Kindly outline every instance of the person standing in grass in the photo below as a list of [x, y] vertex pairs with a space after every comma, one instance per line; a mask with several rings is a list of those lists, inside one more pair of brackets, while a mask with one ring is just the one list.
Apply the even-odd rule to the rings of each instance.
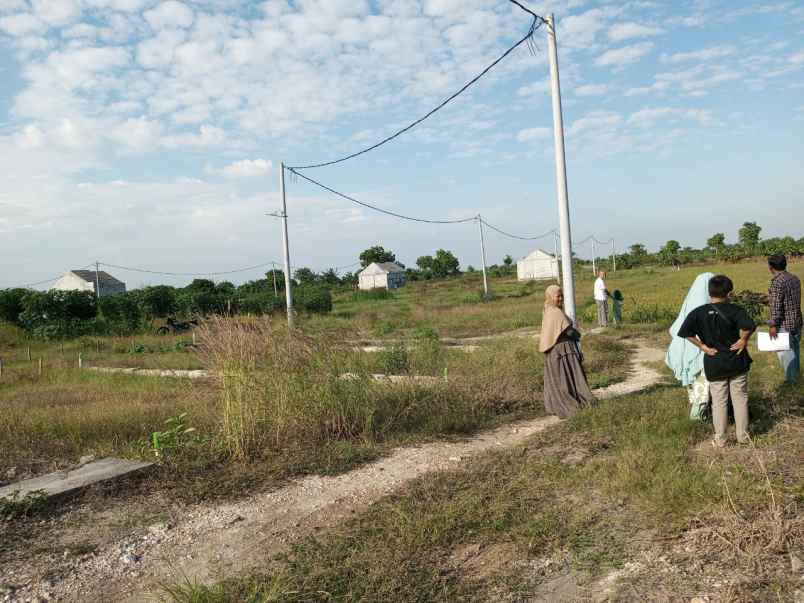
[[678, 331], [678, 337], [685, 338], [704, 353], [704, 373], [709, 382], [712, 401], [712, 411], [715, 434], [713, 445], [722, 448], [727, 443], [728, 406], [730, 398], [734, 411], [737, 439], [739, 443], [748, 443], [750, 439], [748, 432], [748, 373], [752, 362], [747, 348], [749, 339], [756, 329], [755, 323], [742, 308], [729, 302], [729, 296], [733, 290], [733, 282], [725, 275], [716, 275], [709, 280], [708, 291], [711, 303], [700, 306], [689, 313]]
[[709, 281], [715, 274], [706, 272], [697, 276], [688, 292], [682, 305], [677, 318], [669, 330], [672, 339], [666, 354], [665, 362], [673, 372], [677, 380], [686, 388], [690, 405], [690, 418], [694, 420], [702, 420], [706, 417], [710, 404], [710, 385], [704, 372], [704, 355], [697, 345], [692, 344], [684, 338], [678, 336], [679, 330], [692, 311], [710, 302], [708, 287]]
[[589, 387], [583, 365], [583, 358], [579, 348], [580, 333], [575, 329], [563, 310], [563, 291], [558, 285], [550, 285], [545, 292], [545, 301], [540, 340], [540, 351], [545, 354], [544, 383], [544, 403], [546, 412], [564, 418], [571, 416], [584, 407], [594, 404], [596, 401]]
[[614, 322], [617, 326], [622, 324], [622, 309], [624, 302], [624, 297], [621, 291], [618, 289], [612, 293], [612, 313]]
[[594, 285], [594, 299], [596, 303], [597, 309], [598, 325], [601, 327], [608, 327], [608, 299], [610, 295], [605, 283], [606, 271], [600, 270]]
[[789, 334], [791, 350], [777, 353], [785, 374], [785, 380], [791, 383], [797, 381], [800, 375], [800, 347], [802, 328], [801, 295], [801, 284], [799, 278], [787, 271], [787, 258], [783, 255], [773, 255], [768, 258], [769, 269], [773, 276], [769, 291], [769, 301], [771, 312], [769, 333], [772, 339], [778, 338], [778, 332], [785, 332]]

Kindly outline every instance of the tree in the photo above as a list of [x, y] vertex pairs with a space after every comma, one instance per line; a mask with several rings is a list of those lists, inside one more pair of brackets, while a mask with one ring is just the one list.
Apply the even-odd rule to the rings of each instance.
[[319, 279], [318, 275], [310, 269], [305, 267], [297, 269], [294, 275], [295, 280], [299, 282], [299, 284], [311, 284], [316, 283]]
[[391, 250], [386, 250], [381, 246], [377, 245], [365, 250], [359, 255], [359, 259], [363, 268], [374, 262], [380, 263], [389, 262], [396, 262], [395, 254]]
[[433, 270], [434, 260], [433, 256], [425, 255], [426, 256], [421, 256], [416, 260], [416, 264], [422, 272], [429, 272]]
[[716, 233], [707, 240], [707, 244], [708, 248], [714, 251], [716, 255], [720, 255], [725, 247], [725, 235], [722, 233]]
[[629, 249], [630, 254], [636, 259], [642, 258], [648, 255], [647, 248], [646, 250], [645, 244], [637, 243], [630, 246]]
[[173, 287], [162, 285], [144, 288], [139, 294], [139, 304], [143, 312], [148, 319], [157, 318], [163, 318], [175, 313], [177, 306], [177, 300], [176, 291]]
[[662, 262], [668, 264], [676, 264], [678, 261], [678, 257], [681, 246], [679, 242], [675, 240], [670, 240], [659, 250], [659, 256]]
[[433, 259], [432, 270], [434, 277], [442, 278], [453, 275], [459, 274], [459, 261], [455, 255], [450, 251], [439, 249]]
[[321, 274], [320, 280], [324, 283], [331, 286], [340, 285], [341, 283], [341, 279], [338, 275], [334, 268], [330, 268]]
[[738, 238], [741, 245], [748, 251], [752, 252], [756, 251], [759, 245], [760, 235], [762, 228], [754, 222], [745, 222], [738, 232]]
[[513, 259], [511, 255], [509, 254], [504, 257], [503, 262], [506, 267], [510, 267], [513, 263]]
[[28, 292], [28, 290], [21, 288], [14, 288], [0, 291], [0, 319], [15, 324], [19, 324], [19, 318], [24, 309], [23, 303], [23, 299]]
[[201, 292], [210, 293], [215, 292], [216, 286], [213, 280], [207, 279], [194, 279], [191, 283], [184, 288], [185, 291], [192, 292]]

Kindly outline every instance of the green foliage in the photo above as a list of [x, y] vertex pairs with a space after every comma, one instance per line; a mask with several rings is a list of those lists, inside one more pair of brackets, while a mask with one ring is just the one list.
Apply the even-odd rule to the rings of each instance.
[[722, 233], [717, 233], [710, 237], [707, 241], [707, 247], [712, 250], [717, 254], [720, 254], [726, 245], [725, 240], [725, 235]]
[[395, 345], [380, 352], [380, 360], [383, 372], [389, 375], [395, 375], [407, 373], [410, 368], [410, 361], [407, 348], [403, 345]]
[[459, 261], [455, 255], [450, 251], [438, 249], [435, 256], [428, 255], [419, 257], [416, 261], [423, 278], [427, 279], [434, 278], [444, 278], [450, 276], [459, 274]]
[[30, 516], [40, 512], [47, 507], [47, 498], [44, 491], [38, 490], [20, 497], [19, 492], [14, 492], [11, 496], [0, 498], [0, 519], [13, 519]]
[[194, 444], [203, 444], [204, 440], [195, 435], [196, 429], [187, 425], [187, 417], [188, 413], [184, 412], [176, 416], [169, 418], [165, 421], [166, 429], [163, 431], [156, 431], [151, 434], [150, 443], [150, 449], [153, 455], [159, 459], [163, 459], [168, 455], [178, 453], [183, 449]]
[[31, 291], [23, 297], [23, 311], [19, 317], [19, 321], [22, 326], [36, 337], [44, 339], [62, 339], [76, 336], [90, 332], [93, 326], [89, 321], [95, 318], [97, 311], [96, 303], [93, 293], [81, 291], [53, 291], [41, 292]]
[[259, 315], [265, 315], [280, 311], [284, 311], [285, 307], [285, 301], [284, 296], [276, 297], [272, 291], [268, 291], [251, 293], [243, 296], [239, 300], [238, 305], [238, 309], [240, 313]]
[[128, 293], [124, 293], [100, 298], [100, 313], [104, 320], [108, 322], [115, 331], [119, 334], [125, 334], [134, 332], [141, 326], [142, 316], [141, 310], [135, 295]]
[[161, 318], [165, 318], [175, 313], [178, 307], [177, 302], [176, 290], [172, 287], [161, 285], [156, 286], [147, 287], [138, 292], [140, 306], [147, 319]]
[[755, 222], [745, 222], [738, 232], [738, 238], [741, 245], [746, 249], [750, 251], [754, 251], [758, 249], [762, 228]]
[[367, 249], [360, 253], [359, 259], [363, 268], [374, 262], [378, 263], [391, 262], [396, 262], [396, 255], [390, 250], [386, 250], [381, 246], [377, 245]]
[[352, 291], [352, 300], [357, 302], [362, 301], [380, 301], [394, 299], [394, 295], [392, 291], [384, 288], [376, 288], [376, 289]]
[[22, 288], [9, 289], [0, 290], [0, 320], [19, 325], [20, 323], [19, 318], [24, 309], [23, 299], [29, 291]]
[[332, 309], [332, 296], [331, 292], [328, 288], [318, 285], [302, 285], [295, 289], [294, 299], [296, 304], [299, 309], [307, 312], [322, 314], [329, 313]]

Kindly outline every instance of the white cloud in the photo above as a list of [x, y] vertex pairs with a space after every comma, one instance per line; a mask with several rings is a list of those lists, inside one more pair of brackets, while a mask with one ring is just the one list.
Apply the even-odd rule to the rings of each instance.
[[264, 159], [244, 159], [232, 163], [224, 167], [220, 172], [225, 176], [229, 178], [246, 178], [266, 175], [272, 170], [272, 162]]
[[175, 0], [166, 0], [153, 9], [146, 11], [143, 16], [151, 27], [155, 30], [178, 27], [179, 28], [188, 28], [193, 24], [194, 18], [194, 13], [187, 5]]
[[518, 142], [527, 142], [533, 140], [541, 140], [549, 138], [552, 134], [552, 129], [545, 127], [537, 127], [522, 130], [517, 133], [516, 138]]
[[661, 62], [668, 64], [676, 64], [684, 62], [704, 62], [733, 55], [737, 51], [736, 47], [729, 45], [715, 46], [696, 51], [669, 54], [662, 54], [660, 58]]
[[558, 25], [558, 39], [561, 45], [571, 48], [588, 48], [594, 44], [598, 33], [606, 27], [607, 13], [602, 10], [595, 8], [578, 15], [569, 15], [559, 20]]
[[595, 60], [595, 64], [599, 66], [611, 66], [620, 69], [629, 64], [635, 63], [653, 50], [654, 44], [650, 42], [636, 44], [606, 51]]
[[600, 96], [606, 94], [610, 90], [610, 86], [607, 84], [588, 84], [584, 85], [578, 86], [573, 89], [574, 93], [579, 96]]
[[0, 29], [12, 36], [21, 36], [43, 30], [44, 26], [40, 19], [29, 13], [19, 13], [13, 15], [0, 18]]
[[790, 56], [788, 59], [789, 62], [796, 65], [800, 64], [804, 64], [804, 51], [801, 51]]
[[80, 6], [76, 0], [32, 0], [32, 4], [33, 12], [43, 21], [51, 25], [63, 25], [71, 22], [77, 18], [81, 12]]
[[520, 87], [517, 91], [517, 95], [521, 97], [527, 97], [550, 93], [551, 85], [549, 78]]
[[134, 151], [141, 152], [149, 151], [153, 149], [157, 146], [161, 133], [161, 128], [160, 123], [154, 120], [150, 120], [145, 117], [130, 118], [121, 123], [113, 128], [109, 134], [111, 139]]
[[614, 112], [598, 110], [589, 113], [583, 117], [575, 120], [567, 131], [568, 135], [573, 136], [592, 131], [609, 129], [614, 126], [616, 126], [622, 122], [622, 117]]
[[627, 124], [642, 128], [647, 128], [651, 127], [660, 121], [664, 121], [673, 122], [682, 119], [688, 119], [696, 121], [703, 126], [707, 126], [713, 123], [711, 112], [707, 110], [695, 109], [684, 109], [669, 107], [656, 107], [643, 109], [634, 113], [628, 118]]
[[627, 39], [656, 36], [665, 32], [661, 28], [648, 26], [632, 22], [625, 22], [623, 23], [617, 23], [610, 28], [608, 32], [609, 39], [616, 41], [622, 41]]

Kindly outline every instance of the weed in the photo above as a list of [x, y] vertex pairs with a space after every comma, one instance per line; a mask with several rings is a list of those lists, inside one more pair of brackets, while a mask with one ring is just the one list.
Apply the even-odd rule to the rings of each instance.
[[186, 421], [188, 413], [185, 412], [170, 418], [165, 421], [166, 429], [163, 431], [154, 431], [151, 436], [150, 440], [152, 453], [159, 459], [164, 459], [167, 455], [178, 453], [184, 448], [191, 445], [196, 444], [196, 445], [205, 443], [204, 439], [196, 435], [196, 428], [187, 426]]
[[380, 352], [380, 360], [382, 364], [383, 373], [393, 375], [408, 373], [410, 369], [410, 361], [407, 348], [403, 345], [397, 344]]
[[37, 490], [20, 497], [19, 491], [13, 493], [9, 496], [0, 498], [0, 518], [7, 519], [13, 519], [21, 517], [27, 517], [39, 513], [47, 507], [47, 497], [44, 491]]

